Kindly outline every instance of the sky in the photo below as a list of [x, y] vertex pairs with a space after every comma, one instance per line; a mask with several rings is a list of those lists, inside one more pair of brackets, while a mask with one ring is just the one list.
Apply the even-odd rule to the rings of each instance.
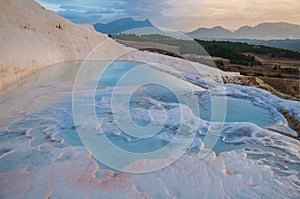
[[120, 18], [131, 17], [137, 20], [141, 20], [150, 19], [153, 24], [159, 27], [182, 31], [191, 31], [201, 27], [206, 27], [208, 28], [220, 25], [231, 30], [235, 30], [242, 26], [247, 25], [254, 26], [260, 23], [267, 22], [287, 22], [295, 24], [300, 24], [300, 0], [211, 0], [37, 0], [45, 7], [52, 10], [76, 23], [86, 23], [90, 24], [99, 23], [106, 23]]

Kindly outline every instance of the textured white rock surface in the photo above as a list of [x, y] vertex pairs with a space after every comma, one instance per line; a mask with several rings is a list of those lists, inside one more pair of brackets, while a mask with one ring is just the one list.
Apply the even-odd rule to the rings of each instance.
[[[74, 78], [81, 63], [70, 63], [60, 68], [58, 64], [56, 70], [46, 70], [38, 76], [33, 76], [12, 87], [17, 92], [8, 92], [1, 101], [0, 133], [1, 138], [0, 147], [0, 198], [121, 198], [189, 198], [300, 198], [299, 183], [299, 141], [262, 129], [252, 124], [242, 123], [234, 124], [227, 124], [224, 134], [224, 142], [231, 142], [238, 146], [242, 143], [268, 148], [276, 152], [269, 151], [248, 149], [238, 149], [218, 154], [212, 152], [206, 159], [200, 159], [197, 154], [184, 154], [177, 162], [162, 170], [141, 175], [121, 173], [115, 175], [113, 171], [100, 168], [90, 152], [81, 146], [72, 146], [65, 144], [57, 135], [57, 131], [52, 132], [51, 127], [57, 125], [72, 126], [69, 113], [60, 107], [56, 107], [42, 115], [33, 115], [31, 119], [25, 118], [50, 104], [56, 103], [71, 93]], [[170, 67], [193, 77], [195, 71], [186, 65], [193, 65], [200, 71], [201, 79], [213, 81], [219, 79], [218, 73], [226, 74], [218, 70], [205, 66], [166, 56], [136, 51], [118, 44], [101, 33], [97, 33], [89, 26], [76, 25], [50, 11], [46, 10], [34, 1], [10, 0], [0, 0], [0, 59], [1, 87], [43, 68], [54, 64], [88, 58], [90, 60], [110, 60], [115, 59], [157, 63], [169, 68]], [[279, 99], [266, 92], [240, 86], [232, 85], [227, 87], [227, 92], [232, 96], [253, 100], [265, 106], [284, 107], [299, 118], [299, 103]], [[286, 162], [297, 169], [287, 169], [281, 162]], [[194, 143], [193, 147], [203, 148], [203, 142]], [[146, 160], [132, 166], [138, 167], [147, 164]], [[40, 126], [30, 126], [36, 120]], [[166, 135], [159, 139], [170, 139]], [[9, 126], [16, 121], [16, 127]], [[97, 46], [91, 55], [87, 55]], [[18, 90], [18, 86], [26, 88]], [[24, 117], [26, 121], [18, 121]], [[256, 160], [260, 155], [264, 158]], [[92, 67], [89, 73], [93, 73]]]
[[109, 38], [105, 35], [95, 32], [92, 26], [84, 25], [76, 25], [65, 19], [53, 12], [45, 9], [33, 0], [19, 1], [21, 0], [0, 0], [0, 46], [1, 44], [0, 55], [1, 59], [0, 64], [0, 74], [1, 72], [0, 88], [7, 84], [49, 65], [72, 60], [83, 60], [91, 50], [99, 43]]
[[[77, 25], [51, 11], [45, 9], [33, 0], [22, 1], [18, 0], [2, 0], [0, 3], [0, 42], [1, 47], [0, 52], [0, 89], [11, 83], [21, 78], [39, 70], [47, 66], [68, 61], [91, 59], [98, 60], [108, 60], [121, 59], [163, 64], [174, 67], [178, 69], [188, 68], [183, 66], [191, 64], [191, 63], [183, 60], [156, 54], [138, 51], [133, 49], [127, 48], [111, 39], [108, 36], [95, 31], [93, 27], [89, 25]], [[215, 76], [221, 71], [198, 64], [193, 63], [198, 68], [203, 72]], [[90, 52], [97, 47], [91, 55]]]

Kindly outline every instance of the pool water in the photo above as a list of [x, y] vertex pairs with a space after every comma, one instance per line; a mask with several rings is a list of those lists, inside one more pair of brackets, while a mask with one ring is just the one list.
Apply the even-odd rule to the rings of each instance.
[[[225, 97], [226, 103], [226, 113], [225, 122], [248, 122], [253, 123], [261, 127], [265, 128], [273, 125], [276, 124], [275, 118], [273, 117], [271, 111], [261, 105], [257, 104], [255, 105], [250, 101], [246, 99], [242, 99], [230, 97], [226, 96], [228, 97]], [[200, 107], [200, 117], [205, 120], [210, 121], [211, 117], [211, 97], [210, 97], [203, 99], [199, 99]], [[213, 96], [214, 100], [219, 101], [224, 100], [224, 98], [223, 97]]]
[[[1, 143], [8, 142], [17, 142], [21, 141], [32, 140], [31, 147], [42, 145], [46, 143], [53, 145], [54, 147], [81, 146], [82, 144], [77, 132], [77, 128], [94, 128], [98, 132], [100, 127], [103, 132], [113, 144], [122, 149], [130, 152], [141, 153], [146, 153], [158, 150], [163, 147], [167, 146], [174, 138], [181, 124], [182, 119], [188, 121], [205, 120], [209, 122], [211, 118], [211, 100], [222, 101], [225, 97], [207, 95], [207, 91], [203, 95], [198, 92], [190, 93], [176, 92], [176, 90], [155, 83], [142, 85], [133, 92], [127, 104], [119, 104], [119, 111], [128, 112], [133, 123], [139, 126], [146, 127], [157, 117], [159, 122], [163, 118], [162, 126], [161, 130], [151, 137], [147, 138], [140, 138], [130, 135], [131, 132], [124, 132], [118, 126], [112, 113], [111, 106], [114, 87], [123, 76], [142, 63], [132, 62], [118, 61], [110, 64], [99, 79], [99, 73], [95, 72], [91, 81], [87, 81], [85, 85], [87, 90], [92, 84], [97, 86], [96, 92], [91, 95], [85, 92], [83, 85], [83, 95], [80, 101], [83, 105], [91, 99], [89, 98], [94, 98], [96, 115], [100, 125], [89, 127], [88, 124], [75, 124], [73, 116], [72, 99], [71, 93], [68, 94], [58, 102], [48, 105], [41, 110], [28, 114], [24, 114], [21, 119], [16, 121], [8, 125], [2, 123], [0, 133]], [[269, 133], [265, 133], [262, 139], [256, 133], [279, 122], [275, 119], [274, 114], [281, 114], [272, 112], [269, 108], [265, 107], [259, 103], [248, 100], [249, 99], [226, 96], [226, 108], [225, 127], [216, 145], [213, 149], [217, 154], [227, 151], [236, 150], [242, 150], [246, 148], [258, 148], [264, 151], [274, 152], [273, 150], [279, 138]], [[12, 158], [8, 155], [0, 159], [0, 171], [5, 172], [23, 166], [29, 162], [14, 161], [18, 156]], [[193, 111], [189, 111], [189, 103], [184, 104], [186, 108], [181, 110], [178, 96], [187, 94], [195, 97], [200, 111], [200, 115], [195, 115]], [[159, 74], [172, 84], [173, 88], [182, 87], [183, 82], [160, 72]], [[287, 148], [284, 144], [281, 146], [276, 146], [280, 152], [298, 161], [297, 157], [290, 155], [292, 153], [284, 148]], [[191, 131], [197, 123], [187, 122], [182, 127], [187, 132]], [[198, 127], [202, 130], [201, 135], [197, 132], [196, 137], [204, 140], [206, 132], [202, 132], [206, 128]], [[140, 74], [136, 79], [142, 79], [148, 74]], [[126, 90], [129, 85], [124, 85], [124, 91]], [[240, 123], [242, 127], [235, 129]], [[123, 88], [119, 86], [118, 89], [122, 90]], [[43, 164], [43, 162], [39, 162], [38, 165]], [[252, 155], [255, 158], [259, 156]]]

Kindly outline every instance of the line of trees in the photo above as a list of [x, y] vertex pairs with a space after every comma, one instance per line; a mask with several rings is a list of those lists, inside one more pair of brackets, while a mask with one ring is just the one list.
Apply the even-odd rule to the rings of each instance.
[[261, 65], [263, 64], [260, 61], [255, 59], [255, 57], [249, 54], [254, 53], [252, 54], [268, 55], [274, 58], [276, 57], [300, 59], [300, 53], [294, 51], [263, 46], [261, 45], [252, 45], [245, 43], [240, 42], [220, 41], [191, 40], [185, 40], [177, 39], [172, 37], [156, 34], [143, 35], [127, 34], [121, 34], [119, 35], [114, 35], [113, 38], [118, 39], [130, 41], [145, 42], [151, 42], [169, 45], [175, 46], [179, 46], [179, 51], [181, 55], [188, 54], [204, 55], [208, 55], [217, 57], [221, 57], [230, 60], [230, 64], [236, 64], [248, 66]]
[[214, 46], [220, 46], [228, 50], [230, 50], [241, 53], [253, 53], [263, 55], [268, 55], [272, 57], [273, 58], [289, 58], [300, 59], [300, 53], [295, 51], [270, 47], [259, 45], [251, 45], [247, 43], [238, 42], [220, 41], [212, 41], [196, 40], [199, 44], [203, 46], [204, 48]]

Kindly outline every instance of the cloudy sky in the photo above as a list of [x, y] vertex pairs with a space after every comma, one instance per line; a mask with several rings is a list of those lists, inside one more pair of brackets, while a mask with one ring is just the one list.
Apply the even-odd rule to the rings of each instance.
[[134, 19], [141, 20], [148, 18], [156, 25], [160, 27], [183, 31], [190, 31], [202, 27], [211, 27], [219, 25], [234, 30], [244, 25], [248, 25], [253, 26], [263, 22], [287, 22], [296, 24], [300, 24], [300, 0], [210, 0], [36, 0], [47, 8], [56, 11], [61, 15], [77, 23], [86, 23], [93, 24], [99, 22], [106, 23], [116, 19], [127, 17], [133, 17]]

